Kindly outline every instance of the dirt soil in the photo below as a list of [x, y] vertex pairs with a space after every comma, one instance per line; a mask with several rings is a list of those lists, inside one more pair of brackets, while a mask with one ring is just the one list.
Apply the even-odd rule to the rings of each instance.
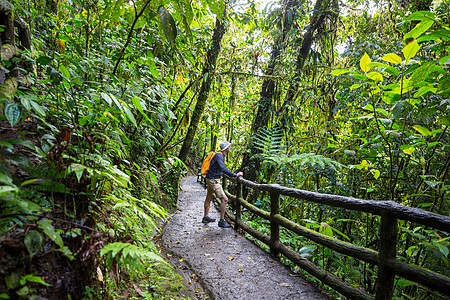
[[181, 272], [188, 271], [190, 275], [183, 274], [185, 278], [195, 278], [195, 280], [188, 279], [188, 284], [195, 284], [193, 288], [197, 299], [224, 299], [295, 299], [310, 300], [329, 299], [325, 294], [311, 285], [301, 277], [293, 276], [290, 270], [252, 242], [230, 228], [226, 229], [218, 227], [219, 212], [211, 206], [210, 217], [216, 218], [216, 222], [207, 224], [201, 222], [203, 215], [203, 202], [207, 192], [200, 183], [196, 182], [196, 176], [188, 176], [182, 180], [182, 186], [178, 201], [178, 209], [164, 227], [162, 231], [162, 246], [176, 264]]

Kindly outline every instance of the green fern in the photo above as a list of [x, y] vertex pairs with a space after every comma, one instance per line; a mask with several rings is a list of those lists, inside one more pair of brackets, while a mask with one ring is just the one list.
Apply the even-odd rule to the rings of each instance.
[[297, 154], [290, 156], [284, 154], [270, 155], [265, 155], [264, 158], [265, 160], [273, 163], [279, 166], [283, 166], [293, 164], [297, 164], [301, 167], [314, 168], [323, 170], [328, 168], [334, 171], [340, 170], [346, 166], [330, 158], [325, 157], [322, 155], [318, 155], [314, 153], [303, 153], [301, 154]]
[[100, 255], [102, 256], [107, 255], [107, 263], [110, 268], [115, 261], [120, 266], [125, 266], [131, 273], [140, 272], [144, 271], [146, 266], [143, 262], [148, 261], [154, 261], [163, 263], [167, 265], [167, 262], [155, 252], [156, 248], [152, 251], [143, 247], [132, 244], [119, 242], [108, 244], [101, 250]]
[[252, 140], [256, 149], [257, 149], [262, 153], [259, 155], [263, 156], [272, 155], [277, 153], [281, 153], [283, 149], [282, 145], [283, 135], [283, 130], [279, 127], [274, 127], [269, 129], [262, 128], [258, 130], [258, 133], [254, 136]]

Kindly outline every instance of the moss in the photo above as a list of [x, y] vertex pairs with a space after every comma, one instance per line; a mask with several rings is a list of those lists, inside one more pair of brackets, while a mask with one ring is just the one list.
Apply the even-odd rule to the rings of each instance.
[[9, 78], [7, 78], [4, 84], [0, 90], [0, 97], [5, 97], [9, 99], [13, 99], [15, 94], [15, 92], [18, 86], [18, 84], [16, 80]]
[[4, 60], [9, 61], [17, 54], [17, 50], [16, 47], [15, 47], [10, 44], [3, 44], [1, 48], [1, 59]]

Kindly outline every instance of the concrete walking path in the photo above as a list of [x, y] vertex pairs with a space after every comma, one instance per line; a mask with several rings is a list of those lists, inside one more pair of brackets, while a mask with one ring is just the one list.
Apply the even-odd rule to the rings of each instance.
[[220, 300], [235, 299], [284, 299], [320, 300], [327, 299], [326, 295], [306, 282], [303, 278], [295, 276], [283, 265], [274, 259], [266, 252], [258, 247], [252, 242], [236, 232], [231, 228], [226, 229], [218, 227], [219, 211], [212, 205], [209, 216], [216, 219], [216, 222], [207, 224], [201, 222], [203, 215], [203, 202], [206, 195], [206, 191], [201, 184], [197, 183], [195, 175], [182, 179], [182, 188], [179, 194], [178, 209], [164, 227], [161, 234], [164, 249], [188, 265], [193, 277], [200, 281], [207, 295], [203, 294], [197, 299], [203, 299], [207, 298]]

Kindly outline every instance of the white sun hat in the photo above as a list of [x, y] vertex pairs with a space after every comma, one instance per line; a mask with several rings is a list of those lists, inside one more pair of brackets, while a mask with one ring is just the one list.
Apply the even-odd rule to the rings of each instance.
[[231, 146], [231, 143], [227, 141], [224, 141], [220, 142], [220, 151], [224, 151], [225, 150]]

